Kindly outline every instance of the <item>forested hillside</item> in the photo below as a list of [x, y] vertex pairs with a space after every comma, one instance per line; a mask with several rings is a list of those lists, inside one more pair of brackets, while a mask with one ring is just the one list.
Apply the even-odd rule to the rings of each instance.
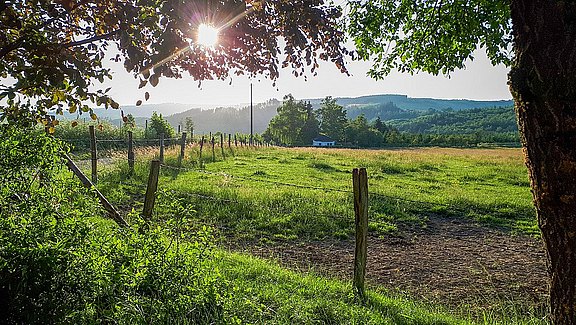
[[[475, 108], [513, 106], [513, 101], [509, 100], [484, 101], [460, 99], [445, 99], [423, 98], [411, 98], [406, 95], [386, 94], [372, 95], [350, 98], [336, 98], [338, 104], [348, 109], [355, 107], [363, 107], [376, 106], [391, 103], [403, 110], [407, 110], [426, 111], [431, 109], [436, 110], [447, 110], [445, 109], [459, 110]], [[310, 102], [315, 106], [320, 104], [321, 99], [306, 100]]]
[[[235, 133], [250, 133], [250, 106], [239, 109], [228, 107], [203, 110], [195, 109], [165, 117], [172, 126], [183, 125], [188, 117], [194, 124], [194, 131], [198, 133], [218, 132]], [[270, 121], [277, 113], [276, 109], [281, 104], [277, 99], [273, 99], [266, 102], [254, 105], [254, 132], [259, 133], [264, 132]]]
[[439, 112], [431, 112], [412, 118], [399, 119], [387, 121], [387, 124], [403, 132], [431, 134], [468, 134], [478, 132], [494, 132], [498, 133], [505, 132], [516, 132], [518, 131], [513, 107], [493, 107], [491, 108], [479, 108], [467, 110]]

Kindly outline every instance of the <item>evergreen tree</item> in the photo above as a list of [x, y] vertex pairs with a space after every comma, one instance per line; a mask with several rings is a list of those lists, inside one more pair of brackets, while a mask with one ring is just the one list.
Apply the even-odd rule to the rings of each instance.
[[151, 137], [153, 138], [158, 137], [163, 133], [165, 138], [171, 138], [175, 136], [175, 131], [171, 125], [163, 118], [162, 114], [158, 114], [158, 113], [154, 111], [150, 121], [149, 130], [146, 137]]
[[364, 115], [359, 115], [358, 117], [348, 123], [348, 127], [346, 129], [347, 138], [351, 143], [360, 147], [377, 147], [382, 145], [384, 136], [379, 131], [375, 129], [370, 127], [367, 120]]
[[386, 133], [388, 130], [387, 126], [383, 123], [380, 117], [381, 116], [378, 116], [375, 121], [373, 127], [381, 133]]
[[319, 122], [315, 114], [312, 106], [309, 102], [304, 105], [305, 121], [300, 131], [298, 141], [300, 145], [311, 145], [314, 138], [319, 135], [320, 130], [319, 126]]
[[193, 120], [192, 117], [186, 117], [185, 120], [184, 124], [185, 126], [185, 130], [188, 132], [189, 136], [193, 136], [194, 127], [195, 125]]

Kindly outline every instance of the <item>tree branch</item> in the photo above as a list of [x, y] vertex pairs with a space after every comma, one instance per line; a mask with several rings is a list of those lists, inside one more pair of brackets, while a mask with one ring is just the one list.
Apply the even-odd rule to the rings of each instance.
[[[24, 34], [13, 42], [8, 44], [0, 49], [0, 60], [12, 51], [18, 49], [21, 45], [28, 35]], [[89, 0], [82, 0], [74, 5], [69, 11], [71, 12], [65, 11], [37, 26], [32, 29], [37, 30], [45, 27], [57, 20], [60, 19], [62, 14], [66, 13], [70, 14], [81, 6], [89, 3]], [[0, 9], [4, 10], [6, 8], [5, 3], [1, 0], [2, 5], [0, 5]], [[74, 46], [76, 45], [71, 45]]]
[[119, 32], [119, 30], [115, 30], [108, 33], [94, 36], [89, 38], [78, 41], [71, 42], [62, 44], [62, 46], [68, 48], [87, 44], [95, 42], [100, 40], [107, 39], [113, 36]]

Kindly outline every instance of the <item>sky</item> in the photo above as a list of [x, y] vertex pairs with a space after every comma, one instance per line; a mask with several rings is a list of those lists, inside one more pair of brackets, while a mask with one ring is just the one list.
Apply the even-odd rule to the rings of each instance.
[[[122, 105], [134, 105], [138, 99], [144, 100], [144, 91], [151, 93], [147, 104], [171, 103], [192, 104], [201, 107], [232, 106], [250, 103], [250, 83], [253, 82], [253, 97], [255, 104], [272, 98], [281, 99], [287, 94], [291, 94], [297, 99], [323, 98], [327, 96], [338, 97], [354, 97], [378, 94], [400, 94], [412, 97], [440, 98], [445, 99], [504, 100], [512, 99], [507, 84], [508, 68], [502, 65], [493, 67], [482, 48], [474, 53], [475, 60], [466, 62], [466, 69], [453, 72], [450, 76], [435, 76], [424, 73], [413, 75], [394, 71], [383, 80], [376, 81], [365, 75], [371, 66], [371, 62], [350, 62], [346, 65], [352, 76], [343, 75], [332, 63], [326, 62], [321, 63], [316, 77], [309, 75], [306, 82], [303, 77], [294, 77], [290, 69], [282, 69], [274, 87], [273, 82], [262, 77], [251, 80], [244, 76], [233, 76], [231, 81], [203, 81], [199, 89], [198, 82], [189, 77], [178, 80], [163, 78], [155, 89], [149, 86], [138, 91], [138, 81], [124, 70], [121, 63], [108, 62], [114, 73], [114, 79], [105, 86], [112, 86], [110, 95]], [[347, 0], [334, 0], [335, 5], [344, 5]], [[346, 45], [351, 48], [352, 43]]]
[[139, 82], [130, 74], [126, 73], [120, 63], [109, 62], [108, 65], [112, 68], [114, 77], [112, 81], [106, 83], [105, 87], [112, 87], [109, 94], [122, 105], [134, 105], [138, 99], [144, 100], [144, 92], [148, 91], [150, 95], [149, 104], [170, 103], [192, 104], [201, 107], [209, 107], [242, 105], [250, 102], [250, 82], [253, 82], [253, 95], [255, 104], [273, 98], [282, 99], [284, 95], [291, 93], [297, 99], [323, 98], [327, 96], [338, 97], [354, 97], [377, 94], [402, 94], [411, 97], [423, 97], [432, 98], [490, 100], [512, 99], [506, 84], [508, 68], [504, 66], [492, 66], [485, 54], [482, 50], [476, 50], [474, 61], [468, 61], [465, 69], [453, 72], [450, 76], [434, 76], [424, 73], [413, 75], [393, 71], [385, 80], [376, 81], [365, 75], [371, 66], [370, 62], [350, 62], [347, 66], [352, 75], [348, 76], [339, 72], [330, 62], [321, 64], [316, 77], [309, 75], [307, 82], [303, 77], [294, 77], [289, 69], [282, 70], [274, 88], [271, 81], [262, 77], [251, 80], [246, 77], [233, 76], [231, 81], [204, 81], [199, 89], [198, 82], [191, 78], [175, 79], [162, 78], [156, 88], [149, 86], [139, 90], [138, 86]]

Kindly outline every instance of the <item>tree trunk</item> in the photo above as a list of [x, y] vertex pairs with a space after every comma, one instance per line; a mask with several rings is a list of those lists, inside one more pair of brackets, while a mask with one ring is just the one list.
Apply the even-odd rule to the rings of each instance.
[[509, 85], [515, 100], [515, 105], [526, 164], [528, 168], [534, 202], [543, 239], [547, 253], [548, 270], [550, 277], [550, 294], [551, 320], [553, 324], [576, 324], [576, 3], [567, 1], [547, 0], [511, 0], [511, 8], [516, 58], [509, 76]]

